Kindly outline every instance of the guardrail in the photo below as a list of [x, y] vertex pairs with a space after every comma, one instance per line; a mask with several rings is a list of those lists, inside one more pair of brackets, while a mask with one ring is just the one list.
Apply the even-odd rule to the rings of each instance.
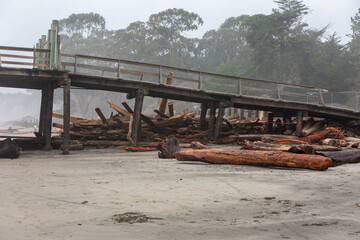
[[[4, 65], [11, 65], [32, 66], [33, 68], [37, 68], [39, 67], [47, 69], [50, 65], [49, 63], [50, 59], [49, 56], [50, 50], [46, 49], [30, 48], [8, 47], [4, 46], [0, 46], [0, 67]], [[21, 53], [25, 55], [21, 55], [13, 54], [14, 51], [19, 52], [23, 52]], [[18, 61], [13, 59], [22, 59]], [[24, 53], [31, 53], [26, 55]]]
[[[302, 102], [307, 102], [308, 92], [317, 92], [318, 104], [324, 104], [323, 94], [328, 90], [309, 86], [284, 83], [272, 81], [248, 78], [231, 76], [207, 72], [192, 70], [162, 65], [138, 62], [111, 58], [99, 57], [75, 54], [61, 54], [61, 62], [62, 70], [67, 70], [74, 73], [83, 74], [87, 74], [95, 76], [103, 76], [116, 78], [120, 78], [138, 81], [144, 81], [162, 84], [165, 78], [170, 76], [173, 80], [172, 85], [191, 88], [207, 90], [211, 91], [241, 95], [255, 96], [261, 98], [278, 99]], [[174, 74], [169, 75], [170, 71]]]
[[[194, 89], [199, 89], [222, 93], [233, 94], [243, 96], [248, 96], [266, 99], [279, 99], [289, 101], [324, 105], [339, 108], [353, 110], [359, 112], [359, 92], [353, 92], [331, 93], [324, 89], [302, 85], [284, 83], [272, 81], [232, 76], [167, 66], [155, 64], [138, 62], [111, 58], [99, 57], [76, 54], [58, 54], [61, 58], [57, 67], [73, 73], [109, 77], [116, 79], [120, 78], [135, 81], [142, 81], [163, 84], [167, 76], [172, 78], [172, 85], [177, 86]], [[51, 49], [28, 48], [4, 46], [0, 46], [0, 66], [10, 66], [14, 65], [24, 67], [29, 67], [43, 69], [50, 69], [50, 57]], [[12, 53], [15, 51], [24, 53], [20, 55]]]

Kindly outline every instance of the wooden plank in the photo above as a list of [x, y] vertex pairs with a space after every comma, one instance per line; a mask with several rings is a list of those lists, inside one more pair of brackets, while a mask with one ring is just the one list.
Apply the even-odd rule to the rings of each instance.
[[160, 112], [159, 110], [155, 109], [156, 110], [152, 110], [160, 116], [160, 117], [165, 118], [171, 118], [169, 116], [164, 113]]
[[129, 117], [133, 115], [124, 109], [120, 107], [115, 104], [112, 103], [108, 101], [106, 102], [109, 103], [111, 108], [115, 110], [120, 114], [124, 116]]
[[30, 52], [34, 52], [32, 51], [36, 50], [36, 52], [43, 52], [48, 53], [51, 51], [47, 49], [33, 48], [16, 47], [6, 46], [0, 46], [0, 50], [18, 51]]
[[[166, 108], [167, 104], [167, 100], [166, 98], [162, 98], [160, 99], [159, 108], [159, 112], [165, 113]], [[172, 81], [172, 78], [171, 78], [173, 74], [171, 71], [169, 74], [169, 77], [166, 78], [165, 81], [164, 85], [171, 85]]]
[[206, 119], [207, 107], [206, 103], [202, 103], [201, 106], [200, 122], [199, 123], [199, 130], [203, 130], [205, 129]]
[[33, 59], [33, 56], [18, 55], [10, 54], [2, 54], [2, 57], [18, 58], [29, 59]]
[[[78, 122], [82, 120], [86, 120], [86, 121], [90, 120], [94, 120], [92, 119], [86, 118], [74, 116], [70, 116], [70, 121], [73, 122], [77, 123]], [[62, 119], [64, 118], [64, 114], [53, 112], [52, 115], [53, 117]]]
[[215, 128], [214, 133], [213, 139], [214, 141], [218, 141], [221, 131], [225, 109], [224, 104], [222, 103], [219, 104], [218, 112], [216, 120]]

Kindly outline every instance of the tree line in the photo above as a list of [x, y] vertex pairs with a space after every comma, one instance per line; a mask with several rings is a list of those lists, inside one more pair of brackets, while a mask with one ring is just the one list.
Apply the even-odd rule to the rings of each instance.
[[272, 10], [271, 14], [242, 15], [226, 19], [218, 29], [209, 30], [200, 38], [190, 38], [186, 36], [187, 32], [196, 30], [203, 24], [203, 20], [198, 14], [181, 9], [173, 8], [151, 15], [146, 22], [139, 21], [131, 23], [125, 29], [107, 30], [104, 17], [96, 13], [73, 14], [67, 18], [60, 20], [61, 48], [62, 53], [72, 53], [102, 56], [153, 63], [197, 70], [214, 72], [229, 75], [271, 80], [297, 84], [310, 85], [335, 91], [360, 90], [360, 7], [355, 16], [351, 18], [351, 28], [350, 41], [344, 45], [337, 33], [328, 33], [327, 25], [321, 29], [316, 29], [305, 23], [303, 19], [309, 12], [309, 8], [300, 0], [275, 0], [277, 8]]

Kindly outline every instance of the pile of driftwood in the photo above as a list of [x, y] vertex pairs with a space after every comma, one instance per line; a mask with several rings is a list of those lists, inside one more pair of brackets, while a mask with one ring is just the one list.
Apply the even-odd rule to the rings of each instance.
[[314, 119], [309, 119], [302, 130], [302, 136], [298, 137], [294, 136], [288, 136], [285, 138], [281, 135], [244, 135], [237, 138], [238, 144], [242, 146], [241, 149], [210, 150], [192, 151], [194, 150], [176, 152], [175, 157], [180, 161], [198, 161], [221, 164], [242, 164], [260, 166], [274, 166], [304, 168], [319, 170], [325, 170], [331, 166], [337, 166], [346, 163], [355, 163], [360, 162], [360, 138], [354, 137], [355, 133], [343, 128], [326, 126], [324, 121], [315, 122]]

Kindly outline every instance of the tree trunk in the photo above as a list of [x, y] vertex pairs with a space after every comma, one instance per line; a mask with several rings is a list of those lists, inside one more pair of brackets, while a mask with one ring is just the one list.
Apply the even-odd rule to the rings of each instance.
[[323, 156], [304, 154], [297, 154], [285, 152], [269, 151], [261, 151], [241, 150], [235, 149], [217, 150], [211, 149], [213, 150], [194, 150], [182, 151], [175, 153], [176, 159], [180, 161], [198, 161], [219, 164], [238, 164], [243, 165], [266, 166], [278, 166], [285, 167], [304, 168], [316, 170], [325, 170], [332, 165], [331, 159]]

